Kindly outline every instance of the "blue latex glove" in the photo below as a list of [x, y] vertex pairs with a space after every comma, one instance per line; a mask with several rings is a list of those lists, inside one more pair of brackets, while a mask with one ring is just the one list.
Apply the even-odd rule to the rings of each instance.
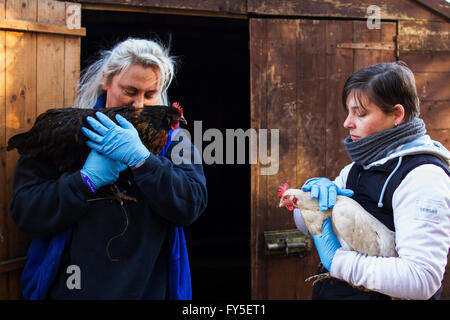
[[87, 119], [88, 122], [96, 132], [94, 132], [84, 127], [80, 130], [90, 139], [86, 143], [89, 147], [115, 160], [126, 164], [131, 167], [141, 163], [150, 156], [150, 152], [143, 144], [137, 131], [131, 123], [119, 114], [116, 115], [116, 119], [120, 126], [115, 123], [101, 112], [97, 112], [96, 115], [100, 122], [93, 118], [88, 116]]
[[330, 272], [332, 261], [336, 252], [341, 246], [339, 242], [332, 229], [332, 225], [329, 218], [324, 221], [322, 228], [322, 236], [314, 235], [312, 236], [321, 261], [324, 267]]
[[355, 193], [349, 189], [341, 189], [329, 179], [321, 177], [323, 178], [312, 178], [306, 181], [306, 183], [300, 188], [304, 191], [311, 191], [311, 198], [319, 200], [319, 207], [321, 211], [325, 211], [334, 206], [336, 202], [337, 195], [341, 195], [351, 197]]
[[96, 191], [103, 186], [108, 185], [114, 183], [118, 179], [120, 172], [126, 169], [127, 165], [114, 160], [107, 157], [101, 154], [94, 150], [91, 150], [80, 173], [86, 175], [93, 184]]

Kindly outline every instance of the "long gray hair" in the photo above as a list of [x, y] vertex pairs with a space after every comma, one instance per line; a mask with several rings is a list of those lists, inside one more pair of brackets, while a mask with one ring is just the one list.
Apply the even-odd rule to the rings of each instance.
[[155, 67], [159, 69], [161, 78], [161, 99], [159, 103], [165, 105], [169, 105], [167, 90], [174, 77], [175, 69], [175, 62], [174, 57], [169, 56], [169, 50], [160, 44], [152, 40], [132, 38], [128, 39], [115, 45], [112, 49], [101, 52], [101, 57], [99, 59], [84, 70], [77, 87], [78, 94], [73, 106], [79, 108], [92, 108], [95, 104], [99, 96], [105, 92], [102, 88], [103, 79], [102, 75], [104, 72], [108, 84], [115, 75], [127, 70], [132, 65], [139, 65], [145, 67]]

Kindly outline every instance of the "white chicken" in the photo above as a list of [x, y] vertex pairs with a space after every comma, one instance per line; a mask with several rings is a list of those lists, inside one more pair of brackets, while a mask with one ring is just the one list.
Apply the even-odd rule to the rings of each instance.
[[[280, 186], [278, 194], [280, 198], [279, 207], [285, 207], [291, 211], [295, 208], [299, 208], [305, 225], [311, 235], [321, 235], [324, 220], [331, 217], [333, 230], [341, 245], [344, 250], [351, 250], [371, 256], [392, 257], [398, 256], [395, 247], [395, 232], [391, 231], [382, 223], [364, 209], [361, 205], [351, 198], [344, 196], [337, 196], [336, 203], [333, 208], [326, 211], [319, 211], [318, 199], [312, 199], [309, 192], [302, 191], [301, 189], [290, 189], [287, 183]], [[324, 277], [310, 277], [318, 281]]]

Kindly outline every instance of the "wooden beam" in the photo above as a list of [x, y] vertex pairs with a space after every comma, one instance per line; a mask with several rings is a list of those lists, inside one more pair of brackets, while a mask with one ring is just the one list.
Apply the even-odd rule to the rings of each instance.
[[377, 0], [363, 0], [359, 1], [349, 0], [338, 0], [334, 1], [324, 0], [310, 0], [306, 1], [290, 0], [282, 0], [278, 1], [266, 0], [247, 0], [247, 5], [248, 13], [252, 13], [260, 15], [290, 16], [305, 17], [313, 17], [336, 18], [366, 19], [371, 15], [367, 13], [368, 7], [374, 5], [380, 8], [381, 20], [419, 20], [442, 21], [449, 21], [441, 15], [430, 9], [410, 0], [397, 0], [393, 1]]
[[425, 6], [450, 19], [450, 5], [447, 1], [443, 0], [414, 0], [417, 2]]
[[432, 51], [436, 52], [441, 51], [447, 52], [450, 51], [450, 23], [415, 21], [400, 21], [398, 28], [398, 39], [400, 51]]
[[393, 50], [394, 48], [394, 44], [392, 43], [380, 43], [370, 42], [352, 43], [348, 42], [350, 43], [339, 43], [337, 44], [337, 48], [356, 49], [377, 50]]
[[189, 9], [165, 8], [154, 7], [130, 6], [110, 4], [92, 4], [88, 3], [82, 5], [83, 10], [113, 11], [126, 12], [135, 12], [153, 14], [160, 14], [183, 15], [191, 16], [212, 17], [221, 18], [244, 19], [248, 19], [248, 16], [245, 14], [231, 13], [227, 12], [213, 11], [193, 10]]
[[84, 8], [88, 5], [119, 5], [128, 7], [128, 9], [137, 8], [175, 9], [180, 11], [203, 12], [213, 12], [221, 14], [247, 15], [247, 0], [208, 0], [204, 1], [192, 0], [129, 0], [72, 0], [74, 2], [82, 3]]
[[20, 269], [25, 266], [26, 260], [26, 256], [22, 256], [24, 257], [20, 257], [7, 260], [3, 261], [0, 261], [0, 273], [4, 273]]
[[86, 36], [86, 28], [72, 29], [65, 26], [62, 26], [44, 23], [39, 23], [27, 21], [10, 19], [2, 19], [0, 22], [0, 30], [4, 30], [26, 32], [47, 33], [54, 34], [58, 34], [72, 36]]

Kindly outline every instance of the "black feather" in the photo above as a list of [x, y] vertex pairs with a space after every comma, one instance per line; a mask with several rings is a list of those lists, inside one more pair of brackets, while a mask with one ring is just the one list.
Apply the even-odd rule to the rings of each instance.
[[183, 119], [181, 108], [164, 106], [147, 106], [143, 108], [125, 107], [94, 109], [64, 108], [50, 109], [38, 116], [32, 128], [28, 131], [11, 137], [8, 142], [7, 150], [17, 149], [20, 154], [27, 157], [32, 157], [52, 163], [62, 172], [73, 172], [81, 169], [91, 149], [86, 144], [87, 138], [81, 131], [82, 126], [90, 128], [86, 120], [87, 115], [96, 118], [95, 113], [100, 111], [117, 123], [114, 116], [119, 113], [135, 126], [144, 145], [154, 154], [159, 154], [167, 141], [168, 132], [172, 125]]

